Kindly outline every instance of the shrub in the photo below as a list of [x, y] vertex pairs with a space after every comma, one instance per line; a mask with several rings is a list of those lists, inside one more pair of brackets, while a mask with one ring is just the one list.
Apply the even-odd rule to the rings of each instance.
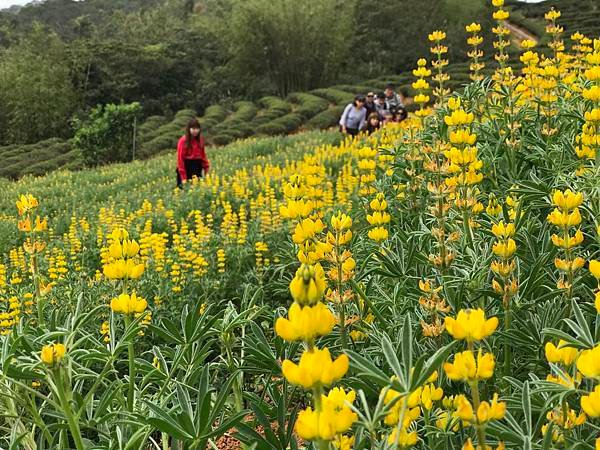
[[137, 102], [129, 104], [114, 104], [100, 105], [93, 109], [85, 121], [74, 120], [76, 131], [73, 141], [74, 147], [80, 150], [86, 165], [90, 166], [114, 162], [125, 161], [131, 159], [131, 152], [133, 136], [133, 125], [135, 118], [141, 114], [141, 106]]
[[306, 125], [307, 129], [325, 129], [337, 125], [344, 110], [345, 106], [337, 106], [328, 109], [318, 114], [308, 121]]
[[311, 91], [311, 93], [320, 97], [324, 98], [330, 102], [334, 103], [337, 105], [341, 105], [345, 106], [349, 103], [353, 101], [355, 94], [331, 88], [324, 88], [322, 89], [318, 89]]
[[288, 96], [288, 99], [293, 102], [298, 103], [299, 107], [294, 111], [306, 119], [308, 119], [314, 116], [328, 107], [328, 102], [324, 99], [315, 95], [307, 93], [293, 93]]

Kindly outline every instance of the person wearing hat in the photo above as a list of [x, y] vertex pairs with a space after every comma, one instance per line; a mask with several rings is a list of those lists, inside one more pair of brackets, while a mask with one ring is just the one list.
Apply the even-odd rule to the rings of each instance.
[[366, 119], [367, 115], [365, 106], [366, 100], [364, 95], [356, 95], [353, 102], [346, 106], [339, 122], [341, 133], [348, 134], [354, 136], [358, 134], [366, 125]]
[[366, 101], [364, 106], [367, 112], [367, 117], [368, 117], [374, 112], [376, 112], [375, 97], [375, 96], [374, 92], [368, 92], [366, 96]]

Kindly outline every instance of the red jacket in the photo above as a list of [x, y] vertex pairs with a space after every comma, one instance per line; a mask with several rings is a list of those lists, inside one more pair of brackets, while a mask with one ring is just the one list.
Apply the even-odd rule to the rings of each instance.
[[201, 134], [199, 141], [194, 139], [189, 149], [188, 149], [186, 136], [185, 135], [180, 138], [177, 147], [177, 168], [182, 180], [186, 180], [187, 176], [184, 163], [184, 160], [195, 159], [200, 160], [204, 172], [206, 173], [210, 166], [205, 150], [205, 145], [203, 136]]

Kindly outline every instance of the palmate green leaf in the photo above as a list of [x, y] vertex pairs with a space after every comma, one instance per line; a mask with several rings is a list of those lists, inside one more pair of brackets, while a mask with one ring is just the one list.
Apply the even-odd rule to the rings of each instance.
[[571, 302], [572, 310], [574, 314], [576, 321], [575, 323], [570, 319], [565, 319], [565, 321], [574, 332], [589, 344], [589, 348], [593, 348], [595, 344], [594, 339], [591, 332], [588, 324], [576, 300], [572, 298]]
[[351, 368], [361, 377], [365, 377], [375, 382], [378, 387], [381, 388], [390, 384], [390, 380], [389, 376], [375, 365], [371, 360], [352, 350], [346, 350], [346, 354], [349, 356], [351, 363]]
[[[383, 354], [386, 360], [390, 366], [396, 378], [403, 388], [403, 391], [406, 392], [408, 385], [408, 381], [409, 379], [406, 374], [406, 370], [403, 369], [399, 361], [393, 346], [387, 333], [383, 332], [381, 335], [381, 346]], [[409, 352], [409, 357], [411, 357], [410, 350]], [[403, 350], [405, 346], [403, 341]], [[406, 327], [406, 320], [405, 325]], [[404, 358], [404, 351], [403, 356]]]
[[415, 390], [418, 387], [424, 385], [427, 379], [431, 376], [434, 371], [438, 370], [441, 366], [443, 361], [447, 359], [453, 349], [457, 345], [457, 341], [453, 341], [439, 349], [423, 363], [422, 369], [417, 374], [417, 367], [415, 364], [415, 371], [413, 374], [413, 379], [410, 387], [411, 391]]
[[178, 415], [168, 411], [148, 400], [142, 399], [149, 409], [151, 413], [150, 417], [145, 419], [147, 423], [162, 432], [166, 433], [174, 438], [186, 441], [193, 439], [193, 435], [189, 434], [180, 424]]

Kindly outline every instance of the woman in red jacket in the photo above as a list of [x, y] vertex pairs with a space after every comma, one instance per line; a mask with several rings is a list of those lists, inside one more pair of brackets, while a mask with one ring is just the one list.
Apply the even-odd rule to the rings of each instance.
[[186, 127], [186, 134], [179, 139], [177, 149], [177, 184], [181, 189], [183, 182], [195, 176], [199, 178], [208, 173], [210, 165], [206, 155], [204, 139], [201, 133], [201, 127], [199, 121], [193, 117], [188, 123]]

